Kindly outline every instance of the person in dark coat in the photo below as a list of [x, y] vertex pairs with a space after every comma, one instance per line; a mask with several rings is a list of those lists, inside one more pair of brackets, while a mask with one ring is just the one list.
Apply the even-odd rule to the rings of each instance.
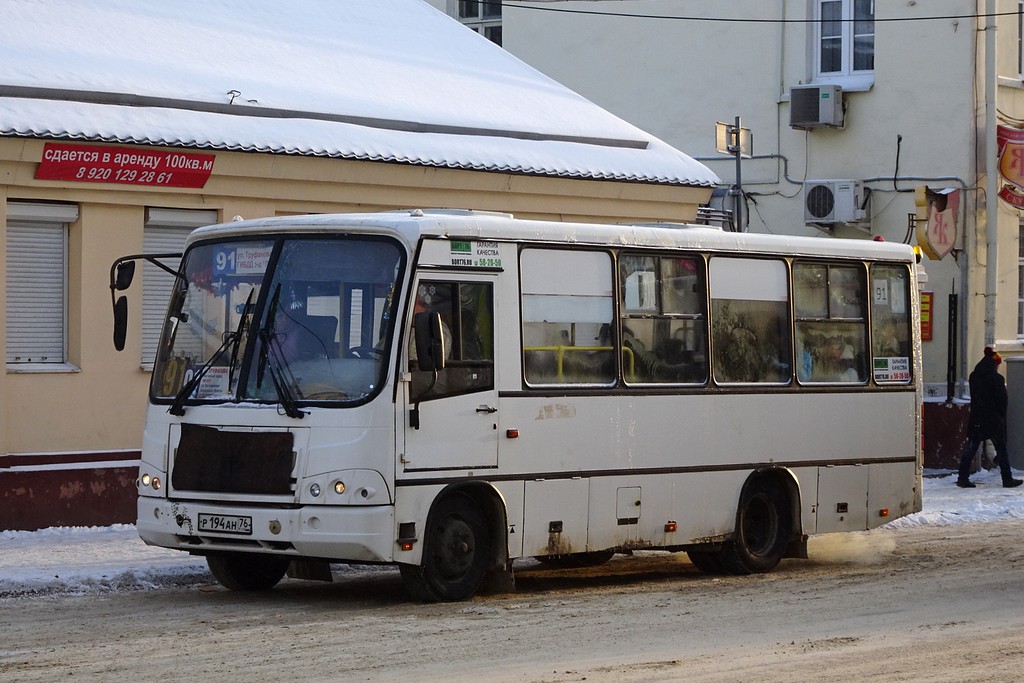
[[1004, 379], [997, 371], [1002, 359], [992, 348], [986, 347], [982, 358], [969, 376], [970, 394], [971, 399], [969, 421], [968, 441], [961, 455], [957, 487], [972, 488], [976, 486], [969, 479], [971, 465], [978, 448], [984, 441], [991, 440], [996, 451], [996, 462], [1000, 469], [1003, 487], [1019, 487], [1024, 481], [1013, 478], [1009, 462], [1006, 441], [1007, 392]]

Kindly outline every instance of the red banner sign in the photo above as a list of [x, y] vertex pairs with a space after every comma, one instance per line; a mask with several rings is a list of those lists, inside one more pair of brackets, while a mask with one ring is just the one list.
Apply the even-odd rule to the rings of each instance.
[[214, 165], [215, 155], [189, 152], [55, 143], [47, 143], [35, 175], [36, 180], [51, 180], [112, 183], [169, 187], [203, 188], [210, 176]]

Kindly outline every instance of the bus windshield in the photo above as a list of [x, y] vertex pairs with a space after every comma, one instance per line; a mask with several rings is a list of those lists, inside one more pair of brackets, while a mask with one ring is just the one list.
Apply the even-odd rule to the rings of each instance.
[[181, 274], [168, 310], [153, 376], [152, 392], [154, 399], [174, 399], [174, 408], [189, 402], [247, 401], [281, 403], [289, 415], [302, 416], [293, 406], [302, 403], [349, 404], [367, 399], [382, 385], [393, 326], [395, 285], [403, 263], [402, 252], [395, 242], [372, 237], [347, 237], [327, 239], [311, 237], [200, 243], [185, 253]]

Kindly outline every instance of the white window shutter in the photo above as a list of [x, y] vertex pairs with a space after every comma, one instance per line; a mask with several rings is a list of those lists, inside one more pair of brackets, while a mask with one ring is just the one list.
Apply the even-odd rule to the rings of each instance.
[[35, 363], [65, 363], [65, 353], [67, 246], [67, 224], [59, 222], [8, 220], [7, 229], [6, 266], [6, 364]]

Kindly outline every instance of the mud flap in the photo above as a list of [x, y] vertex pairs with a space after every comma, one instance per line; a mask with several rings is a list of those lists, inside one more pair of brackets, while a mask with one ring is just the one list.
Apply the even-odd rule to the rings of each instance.
[[292, 560], [288, 567], [286, 574], [290, 578], [305, 580], [329, 582], [333, 582], [333, 577], [331, 572], [329, 563], [323, 561], [303, 560]]
[[511, 561], [507, 561], [504, 567], [493, 568], [487, 571], [477, 593], [482, 594], [491, 595], [513, 593], [516, 591], [515, 583]]
[[790, 542], [783, 556], [786, 558], [808, 559], [807, 541], [809, 536], [803, 535]]

